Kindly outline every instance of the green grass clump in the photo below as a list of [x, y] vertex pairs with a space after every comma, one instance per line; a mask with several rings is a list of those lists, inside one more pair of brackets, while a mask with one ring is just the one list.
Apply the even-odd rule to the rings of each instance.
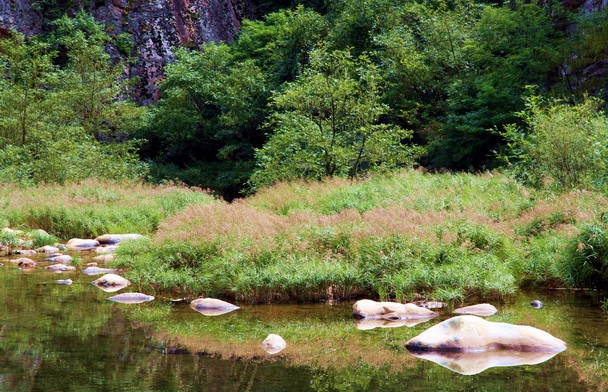
[[580, 287], [588, 287], [603, 290], [608, 290], [608, 224], [599, 221], [598, 223], [584, 226], [581, 231], [575, 238], [571, 239], [565, 251], [563, 267], [565, 279], [571, 286]]
[[[25, 188], [12, 186], [0, 186], [0, 199], [4, 201], [4, 208], [0, 210], [0, 221], [6, 221], [9, 226], [27, 229], [42, 229], [54, 236], [64, 239], [75, 238], [93, 238], [104, 233], [131, 233], [152, 234], [164, 219], [182, 210], [188, 205], [211, 203], [214, 199], [206, 193], [196, 189], [172, 185], [154, 186], [128, 182], [118, 183], [91, 179], [80, 183], [63, 186], [55, 185], [43, 185]], [[37, 238], [40, 244], [46, 241], [42, 238]]]

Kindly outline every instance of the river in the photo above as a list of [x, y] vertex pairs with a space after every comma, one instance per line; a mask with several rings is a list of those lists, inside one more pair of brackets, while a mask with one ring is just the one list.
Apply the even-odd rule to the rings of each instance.
[[[58, 274], [44, 270], [44, 262], [32, 271], [22, 271], [3, 257], [0, 268], [0, 391], [405, 391], [595, 391], [608, 389], [608, 316], [599, 307], [597, 294], [588, 292], [552, 291], [525, 292], [495, 303], [500, 311], [488, 320], [536, 326], [565, 341], [569, 349], [535, 365], [486, 367], [496, 362], [496, 358], [447, 358], [440, 364], [413, 356], [403, 346], [405, 341], [450, 316], [450, 309], [441, 309], [438, 318], [413, 326], [367, 329], [352, 320], [352, 303], [326, 304], [256, 305], [240, 304], [242, 308], [228, 314], [212, 317], [202, 315], [191, 309], [186, 301], [180, 302], [159, 293], [154, 301], [138, 304], [115, 303], [107, 300], [111, 295], [90, 284], [97, 277], [84, 275], [77, 271]], [[262, 350], [260, 343], [270, 333], [277, 333], [287, 340], [287, 348], [274, 356]], [[528, 304], [534, 298], [545, 303], [541, 309], [534, 309]], [[120, 292], [145, 292], [146, 288], [130, 286]], [[75, 281], [70, 285], [55, 284], [55, 280], [69, 278]]]

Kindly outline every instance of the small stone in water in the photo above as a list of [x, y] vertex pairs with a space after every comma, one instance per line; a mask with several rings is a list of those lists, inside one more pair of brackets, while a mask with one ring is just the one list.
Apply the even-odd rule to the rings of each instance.
[[55, 280], [55, 283], [59, 284], [70, 285], [74, 282], [70, 279], [65, 279], [67, 280]]
[[541, 308], [542, 308], [543, 305], [541, 301], [537, 300], [535, 300], [531, 302], [531, 306], [538, 309]]
[[275, 354], [285, 349], [287, 345], [284, 339], [280, 336], [276, 334], [269, 334], [267, 338], [262, 342], [262, 347], [267, 353], [271, 354]]

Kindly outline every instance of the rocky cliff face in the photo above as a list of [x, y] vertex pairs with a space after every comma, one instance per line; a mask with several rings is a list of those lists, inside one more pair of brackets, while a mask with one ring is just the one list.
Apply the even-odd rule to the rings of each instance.
[[[135, 45], [136, 63], [124, 71], [130, 76], [137, 76], [139, 80], [134, 92], [136, 97], [143, 102], [150, 102], [157, 99], [158, 91], [157, 82], [162, 79], [164, 66], [174, 60], [173, 48], [178, 45], [197, 48], [204, 42], [217, 41], [229, 41], [237, 34], [241, 19], [254, 17], [254, 3], [249, 0], [102, 0], [78, 1], [60, 0], [53, 3], [53, 12], [72, 13], [79, 9], [84, 9], [93, 14], [96, 19], [106, 25], [111, 34], [128, 33], [132, 35]], [[9, 29], [14, 28], [28, 36], [42, 32], [44, 28], [44, 19], [48, 16], [49, 2], [38, 0], [0, 0], [0, 35], [6, 34]], [[108, 48], [111, 54], [118, 55], [116, 48]]]

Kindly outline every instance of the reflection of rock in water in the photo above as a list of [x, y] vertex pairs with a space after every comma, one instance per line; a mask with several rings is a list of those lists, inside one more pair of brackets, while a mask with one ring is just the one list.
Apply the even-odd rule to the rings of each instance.
[[377, 328], [395, 328], [404, 326], [411, 327], [426, 322], [430, 320], [430, 318], [420, 318], [416, 319], [403, 319], [399, 320], [381, 319], [354, 319], [353, 321], [357, 329], [362, 330], [369, 330]]
[[410, 303], [404, 304], [393, 302], [378, 302], [371, 300], [364, 299], [356, 302], [353, 306], [353, 317], [367, 319], [376, 319], [399, 320], [405, 319], [430, 318], [437, 316], [437, 313]]
[[140, 293], [125, 293], [119, 294], [108, 298], [108, 300], [121, 303], [128, 304], [136, 304], [154, 300], [154, 296], [152, 296]]
[[491, 367], [505, 367], [510, 366], [533, 365], [539, 364], [548, 360], [557, 354], [556, 352], [550, 353], [508, 350], [501, 350], [499, 351], [477, 352], [411, 352], [412, 355], [434, 362], [455, 372], [465, 375], [472, 375], [480, 373]]

